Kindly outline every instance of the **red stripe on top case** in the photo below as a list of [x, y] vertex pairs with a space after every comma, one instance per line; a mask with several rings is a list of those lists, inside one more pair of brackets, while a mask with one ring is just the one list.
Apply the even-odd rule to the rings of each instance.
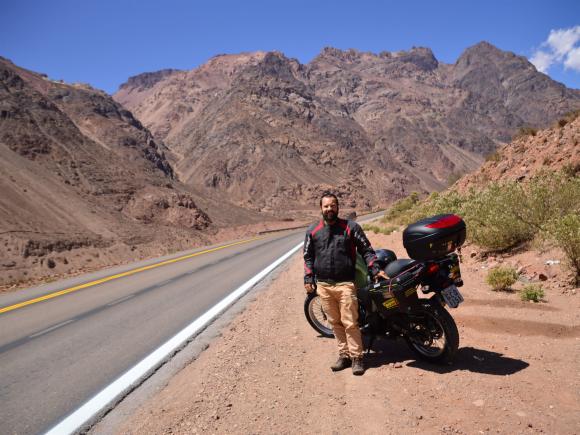
[[434, 222], [425, 226], [428, 228], [433, 228], [438, 229], [451, 227], [457, 224], [462, 220], [459, 216], [455, 215], [449, 215]]

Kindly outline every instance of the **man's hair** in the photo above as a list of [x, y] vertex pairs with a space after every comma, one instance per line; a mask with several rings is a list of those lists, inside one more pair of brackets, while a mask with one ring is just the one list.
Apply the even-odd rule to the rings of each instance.
[[338, 206], [339, 203], [338, 198], [334, 193], [333, 193], [329, 191], [324, 191], [321, 196], [320, 201], [320, 206], [322, 206], [322, 200], [325, 198], [330, 197], [335, 199]]

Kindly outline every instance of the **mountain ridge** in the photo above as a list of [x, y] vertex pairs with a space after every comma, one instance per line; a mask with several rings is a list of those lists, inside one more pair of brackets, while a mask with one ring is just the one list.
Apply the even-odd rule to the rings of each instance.
[[171, 73], [158, 81], [146, 93], [125, 85], [113, 97], [127, 107], [175, 153], [174, 166], [180, 179], [209, 195], [226, 195], [243, 207], [264, 211], [280, 208], [291, 210], [306, 207], [314, 201], [320, 189], [333, 188], [350, 206], [366, 208], [383, 206], [415, 190], [425, 192], [443, 189], [452, 175], [466, 173], [480, 165], [486, 155], [507, 141], [522, 127], [545, 125], [567, 112], [580, 107], [580, 91], [568, 89], [539, 72], [524, 58], [501, 50], [484, 41], [465, 50], [453, 65], [439, 62], [428, 47], [415, 47], [408, 51], [374, 53], [326, 47], [306, 65], [275, 51], [216, 56], [196, 69]]

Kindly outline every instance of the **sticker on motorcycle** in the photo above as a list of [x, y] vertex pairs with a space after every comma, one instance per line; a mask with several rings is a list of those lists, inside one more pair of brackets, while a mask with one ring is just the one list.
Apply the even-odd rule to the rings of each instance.
[[383, 306], [388, 309], [391, 309], [396, 307], [397, 305], [398, 307], [398, 301], [394, 298], [392, 298], [388, 300], [384, 302], [383, 301]]

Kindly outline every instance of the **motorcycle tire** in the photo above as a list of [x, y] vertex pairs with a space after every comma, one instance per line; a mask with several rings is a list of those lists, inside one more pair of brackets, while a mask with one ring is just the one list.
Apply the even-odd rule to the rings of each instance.
[[404, 338], [410, 349], [421, 359], [435, 363], [444, 363], [448, 364], [452, 362], [458, 349], [459, 343], [459, 334], [455, 321], [445, 308], [437, 305], [430, 305], [426, 306], [424, 311], [421, 313], [426, 321], [415, 323], [415, 326], [409, 335], [405, 335]]
[[321, 300], [316, 291], [311, 293], [307, 294], [304, 304], [304, 313], [308, 322], [314, 330], [315, 330], [322, 336], [329, 338], [333, 338], [334, 336], [333, 332], [322, 307]]

